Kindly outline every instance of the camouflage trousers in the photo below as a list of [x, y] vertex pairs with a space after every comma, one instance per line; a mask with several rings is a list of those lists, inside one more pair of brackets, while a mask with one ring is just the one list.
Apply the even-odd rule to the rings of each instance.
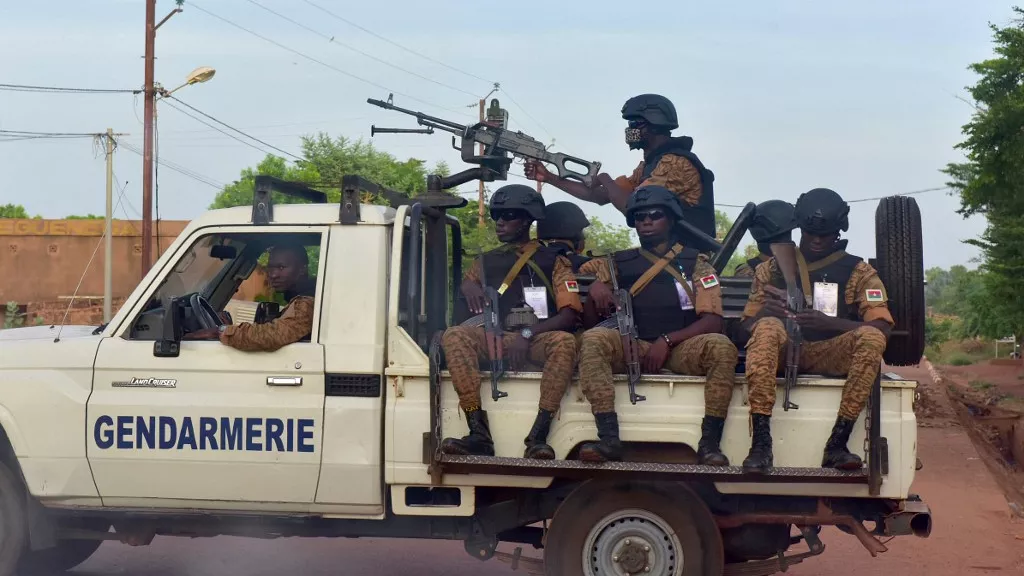
[[[479, 367], [480, 362], [488, 358], [484, 327], [454, 326], [446, 330], [442, 336], [442, 344], [453, 383], [460, 400], [460, 407], [465, 411], [479, 410], [481, 403], [481, 379]], [[539, 407], [550, 412], [557, 412], [567, 390], [574, 372], [577, 350], [575, 338], [569, 332], [553, 331], [535, 335], [530, 341], [529, 362], [543, 367], [543, 374], [540, 382], [541, 394]], [[505, 332], [503, 342], [506, 347], [505, 362], [508, 368], [507, 345], [518, 337], [518, 333]]]
[[[722, 417], [726, 416], [733, 391], [738, 354], [737, 349], [727, 337], [721, 334], [702, 334], [686, 340], [672, 348], [666, 366], [675, 373], [708, 377], [705, 387], [705, 410], [707, 415]], [[606, 328], [592, 328], [583, 334], [580, 352], [579, 372], [582, 390], [591, 405], [593, 414], [614, 412], [615, 391], [613, 381], [613, 373], [625, 373], [626, 369], [621, 338], [617, 330]], [[648, 342], [638, 339], [638, 348], [641, 356], [646, 355], [651, 346]]]
[[[862, 326], [855, 330], [827, 340], [801, 343], [798, 371], [833, 376], [847, 376], [838, 415], [846, 420], [856, 420], [866, 403], [878, 372], [886, 345], [886, 338], [880, 330], [871, 326]], [[783, 322], [775, 317], [765, 317], [756, 322], [747, 345], [746, 364], [746, 377], [749, 389], [749, 401], [752, 413], [771, 416], [776, 400], [777, 375], [780, 365], [784, 362], [788, 338]]]

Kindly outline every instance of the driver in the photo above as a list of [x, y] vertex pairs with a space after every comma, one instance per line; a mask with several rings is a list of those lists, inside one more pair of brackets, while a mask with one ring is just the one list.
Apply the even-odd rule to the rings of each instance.
[[288, 303], [275, 320], [263, 324], [243, 323], [236, 325], [223, 325], [218, 328], [205, 329], [189, 333], [183, 338], [191, 340], [207, 340], [217, 338], [224, 344], [243, 351], [274, 351], [286, 345], [297, 342], [311, 334], [313, 321], [315, 285], [308, 275], [308, 257], [304, 247], [297, 244], [282, 244], [271, 249], [267, 269], [268, 280], [274, 290], [283, 294]]

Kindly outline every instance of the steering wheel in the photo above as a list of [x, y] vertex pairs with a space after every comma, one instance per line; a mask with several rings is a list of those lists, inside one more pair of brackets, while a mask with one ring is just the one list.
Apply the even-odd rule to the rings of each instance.
[[188, 301], [194, 317], [199, 325], [201, 329], [208, 329], [219, 328], [222, 324], [220, 317], [216, 311], [204, 296], [198, 293], [194, 293], [189, 296]]

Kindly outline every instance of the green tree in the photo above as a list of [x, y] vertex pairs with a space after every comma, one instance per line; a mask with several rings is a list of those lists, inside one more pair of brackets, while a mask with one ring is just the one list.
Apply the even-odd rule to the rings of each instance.
[[66, 220], [90, 220], [105, 219], [106, 216], [90, 214], [85, 215], [70, 215], [65, 217]]
[[[741, 249], [737, 249], [730, 258], [723, 271], [724, 276], [733, 276], [737, 267], [748, 259], [755, 257], [758, 253], [756, 245], [750, 244]], [[735, 222], [724, 212], [716, 209], [715, 213], [716, 233], [716, 239], [721, 243]]]
[[965, 330], [988, 335], [1024, 334], [1024, 307], [1019, 306], [1020, 296], [1024, 291], [1024, 200], [1024, 117], [1024, 11], [1014, 6], [1015, 20], [1006, 27], [991, 25], [995, 47], [995, 57], [969, 66], [979, 77], [974, 86], [967, 88], [976, 103], [973, 117], [963, 128], [965, 140], [956, 147], [965, 152], [966, 162], [948, 164], [944, 171], [950, 178], [949, 185], [960, 194], [962, 215], [985, 214], [988, 226], [980, 238], [967, 241], [982, 251], [982, 264], [966, 298], [972, 317], [964, 318]]
[[628, 249], [636, 244], [636, 239], [633, 229], [604, 222], [598, 218], [593, 216], [588, 218], [592, 224], [584, 230], [586, 241], [586, 250], [596, 255], [603, 255]]
[[4, 205], [0, 205], [0, 218], [11, 219], [27, 219], [29, 217], [24, 207], [20, 205], [10, 204], [6, 204]]

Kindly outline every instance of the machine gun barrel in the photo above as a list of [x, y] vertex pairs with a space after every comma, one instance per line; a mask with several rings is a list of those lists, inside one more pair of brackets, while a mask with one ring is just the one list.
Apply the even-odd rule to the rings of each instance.
[[408, 133], [417, 134], [433, 134], [434, 130], [432, 126], [427, 126], [429, 127], [421, 129], [405, 128], [379, 128], [374, 125], [371, 125], [371, 137], [375, 136], [377, 133], [384, 134], [404, 134]]
[[436, 128], [447, 131], [460, 136], [465, 134], [467, 126], [422, 113], [396, 106], [389, 101], [387, 102], [373, 98], [366, 100], [369, 104], [383, 108], [388, 110], [392, 110], [415, 117], [419, 125]]

